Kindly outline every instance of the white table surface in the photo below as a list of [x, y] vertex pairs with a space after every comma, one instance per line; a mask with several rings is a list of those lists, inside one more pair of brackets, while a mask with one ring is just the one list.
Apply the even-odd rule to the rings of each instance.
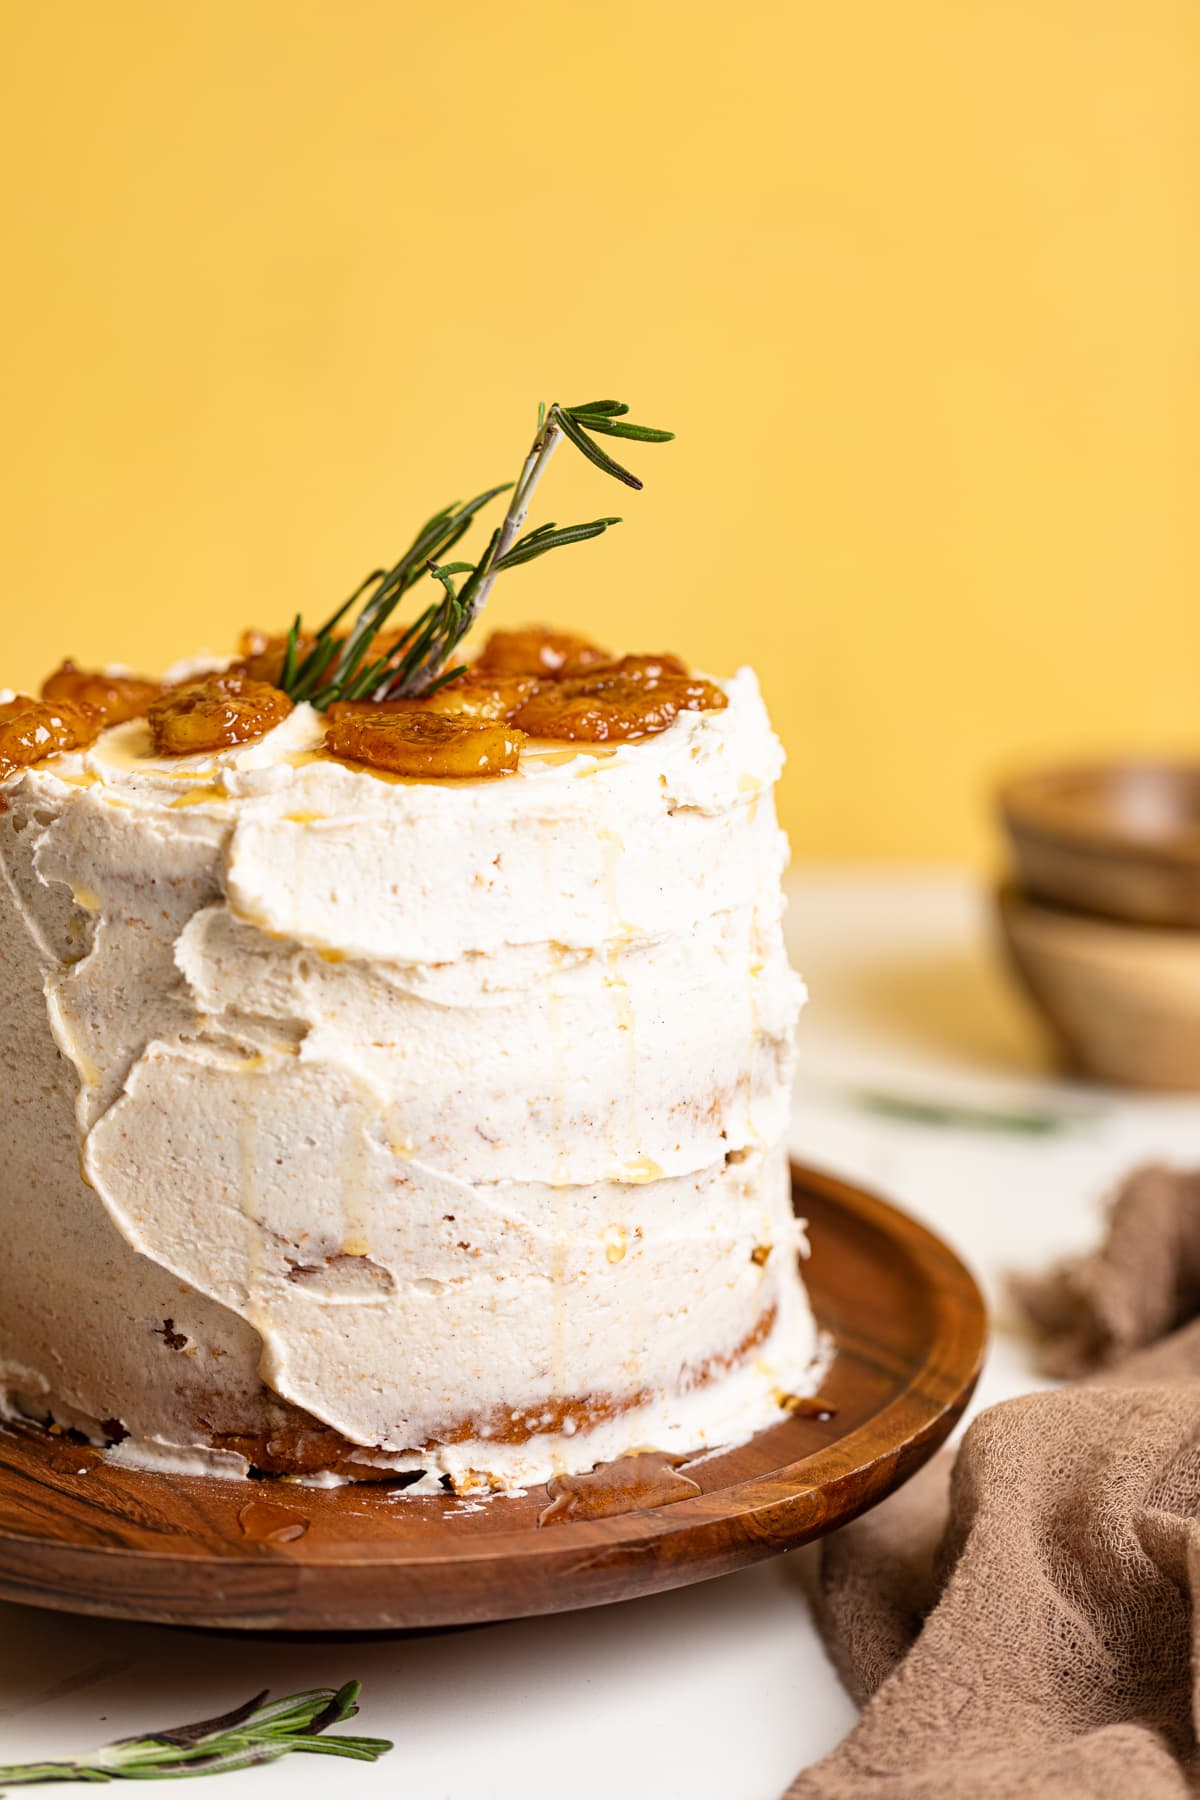
[[[377, 1640], [298, 1643], [117, 1624], [0, 1605], [0, 1762], [53, 1757], [125, 1734], [220, 1712], [264, 1685], [278, 1693], [360, 1677], [365, 1685], [361, 1730], [395, 1738], [397, 1751], [374, 1767], [295, 1755], [272, 1767], [192, 1783], [188, 1790], [260, 1796], [406, 1792], [430, 1800], [512, 1800], [542, 1786], [570, 1793], [571, 1800], [609, 1800], [615, 1783], [635, 1800], [773, 1800], [797, 1769], [833, 1747], [855, 1716], [822, 1653], [809, 1618], [804, 1583], [814, 1551], [803, 1551], [712, 1582], [649, 1599], [541, 1620]], [[792, 1137], [795, 1154], [871, 1185], [927, 1221], [961, 1250], [996, 1299], [1006, 1268], [1036, 1266], [1095, 1237], [1101, 1196], [1119, 1173], [1146, 1156], [1194, 1160], [1200, 1152], [1200, 1102], [1128, 1097], [1055, 1080], [1040, 1036], [996, 958], [985, 897], [955, 871], [801, 870], [793, 876], [789, 931], [793, 959], [809, 981]], [[908, 1122], [871, 1113], [855, 1096], [862, 1091], [988, 1107], [1051, 1106], [1071, 1116], [1070, 1127], [1048, 1138]], [[1028, 1353], [1001, 1311], [977, 1406], [1031, 1386]]]

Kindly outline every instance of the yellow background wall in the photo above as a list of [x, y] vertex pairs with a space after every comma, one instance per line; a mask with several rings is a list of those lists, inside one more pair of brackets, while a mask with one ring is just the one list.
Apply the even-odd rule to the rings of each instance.
[[493, 609], [499, 618], [550, 616], [629, 647], [676, 647], [710, 668], [755, 661], [792, 756], [783, 809], [800, 855], [976, 855], [987, 838], [982, 799], [989, 773], [1015, 756], [1111, 742], [1200, 744], [1199, 428], [1200, 10], [1192, 0], [460, 0], [443, 6], [374, 0], [8, 0], [0, 12], [0, 142], [4, 670], [10, 683], [29, 685], [63, 653], [155, 667], [201, 643], [224, 648], [240, 625], [321, 612], [437, 505], [515, 472], [540, 399], [618, 394], [680, 442], [633, 452], [647, 492], [628, 497], [564, 449], [544, 488], [548, 518], [623, 511], [620, 531], [507, 577]]

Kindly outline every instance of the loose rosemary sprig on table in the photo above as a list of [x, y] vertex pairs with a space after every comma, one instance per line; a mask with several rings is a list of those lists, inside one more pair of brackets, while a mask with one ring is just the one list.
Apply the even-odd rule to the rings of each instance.
[[1050, 1135], [1092, 1121], [1094, 1114], [1079, 1112], [1063, 1113], [1034, 1106], [1005, 1108], [959, 1104], [951, 1101], [926, 1100], [875, 1089], [858, 1089], [851, 1092], [850, 1099], [862, 1109], [886, 1118], [909, 1123], [1025, 1135]]
[[[599, 434], [649, 443], [670, 441], [675, 434], [634, 424], [625, 417], [630, 408], [619, 401], [603, 400], [570, 407], [540, 406], [537, 432], [516, 483], [493, 487], [464, 504], [448, 506], [429, 519], [393, 568], [374, 570], [322, 626], [302, 656], [303, 623], [297, 614], [288, 639], [280, 685], [295, 702], [306, 701], [323, 710], [336, 700], [402, 698], [431, 693], [463, 671], [446, 665], [477, 619], [498, 575], [555, 549], [597, 536], [621, 520], [608, 516], [564, 528], [550, 522], [521, 535], [533, 495], [558, 444], [564, 437], [601, 471], [637, 490], [643, 483], [594, 441]], [[444, 590], [386, 652], [371, 657], [371, 647], [404, 595], [424, 574], [432, 577]], [[439, 561], [462, 539], [477, 513], [504, 492], [512, 492], [508, 510], [477, 563]], [[359, 612], [345, 637], [335, 636], [336, 628], [358, 603]]]
[[123, 1739], [86, 1754], [61, 1761], [0, 1766], [0, 1783], [7, 1787], [47, 1782], [173, 1779], [223, 1773], [277, 1760], [293, 1751], [324, 1754], [372, 1762], [394, 1747], [388, 1739], [326, 1734], [329, 1727], [356, 1716], [360, 1684], [351, 1681], [339, 1689], [317, 1689], [270, 1702], [265, 1691], [226, 1715], [138, 1737]]

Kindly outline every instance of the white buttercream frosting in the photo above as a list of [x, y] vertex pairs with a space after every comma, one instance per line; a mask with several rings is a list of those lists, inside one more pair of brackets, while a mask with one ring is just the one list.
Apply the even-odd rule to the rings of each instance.
[[303, 705], [265, 738], [204, 758], [153, 758], [144, 722], [114, 727], [85, 752], [53, 757], [6, 784], [0, 924], [12, 973], [0, 1010], [13, 1151], [1, 1180], [0, 1384], [13, 1405], [121, 1436], [121, 1457], [208, 1456], [210, 1466], [243, 1466], [250, 1441], [312, 1426], [344, 1442], [362, 1466], [448, 1473], [459, 1485], [528, 1483], [648, 1444], [681, 1451], [729, 1440], [778, 1419], [777, 1394], [810, 1388], [816, 1337], [799, 1278], [782, 1140], [789, 1092], [791, 1035], [802, 990], [782, 951], [780, 877], [786, 852], [771, 800], [782, 757], [750, 671], [739, 673], [722, 712], [684, 713], [660, 736], [616, 746], [527, 745], [514, 777], [453, 783], [399, 781], [323, 756], [321, 717]]

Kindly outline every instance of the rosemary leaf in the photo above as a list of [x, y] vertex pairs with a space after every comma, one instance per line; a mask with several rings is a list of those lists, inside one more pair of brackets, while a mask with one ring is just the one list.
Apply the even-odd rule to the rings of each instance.
[[577, 420], [569, 412], [552, 409], [552, 416], [563, 433], [585, 457], [604, 472], [637, 490], [642, 490], [643, 482], [608, 455], [585, 434]]
[[[380, 632], [407, 589], [421, 577], [429, 559], [455, 546], [480, 510], [512, 485], [505, 483], [487, 490], [461, 506], [457, 503], [443, 509], [426, 521], [405, 553], [390, 570], [374, 570], [321, 628], [313, 649], [284, 689], [295, 702], [306, 700], [319, 707], [345, 695], [374, 637]], [[343, 641], [332, 637], [333, 630], [349, 610], [373, 585], [375, 590], [364, 602], [352, 629]]]
[[641, 426], [618, 419], [598, 416], [587, 416], [586, 421], [589, 431], [645, 442], [664, 442], [673, 441], [675, 433]]
[[296, 703], [309, 699], [338, 650], [338, 640], [330, 635], [318, 639], [313, 649], [297, 671], [290, 686], [285, 690]]
[[286, 693], [295, 676], [298, 645], [301, 623], [301, 615], [297, 614], [288, 635], [284, 662], [279, 685]]
[[364, 699], [369, 696], [372, 690], [383, 678], [389, 663], [389, 656], [381, 656], [372, 662], [364, 664], [354, 676], [343, 684], [340, 693], [330, 697], [346, 700]]
[[[153, 1734], [153, 1741], [183, 1748], [191, 1746], [209, 1736], [231, 1732], [257, 1712], [260, 1726], [273, 1715], [283, 1716], [302, 1708], [313, 1696], [309, 1691], [270, 1705], [268, 1690], [264, 1689], [247, 1701], [222, 1715], [162, 1730]], [[132, 1743], [151, 1741], [143, 1738], [119, 1739], [116, 1747]]]
[[0, 1766], [0, 1783], [12, 1787], [46, 1782], [179, 1779], [218, 1774], [274, 1761], [292, 1752], [340, 1756], [351, 1760], [374, 1761], [394, 1747], [389, 1739], [322, 1733], [356, 1715], [361, 1684], [351, 1681], [339, 1689], [316, 1689], [271, 1702], [265, 1691], [232, 1711], [217, 1717], [143, 1736], [122, 1739], [82, 1756], [58, 1761]]
[[453, 681], [459, 676], [467, 673], [467, 665], [459, 664], [440, 674], [426, 687], [424, 697], [428, 697]]
[[384, 576], [385, 571], [381, 568], [372, 571], [340, 606], [329, 617], [319, 629], [318, 639], [326, 638], [358, 600], [370, 585]]
[[605, 517], [591, 522], [563, 528], [546, 527], [530, 533], [514, 545], [494, 566], [497, 573], [530, 561], [552, 549], [589, 539], [600, 535], [611, 526], [622, 521], [616, 517]]
[[1036, 1108], [996, 1108], [936, 1100], [926, 1100], [878, 1090], [854, 1090], [850, 1097], [862, 1109], [880, 1116], [904, 1122], [978, 1131], [1037, 1136], [1051, 1135], [1088, 1121], [1089, 1115], [1058, 1112]]

